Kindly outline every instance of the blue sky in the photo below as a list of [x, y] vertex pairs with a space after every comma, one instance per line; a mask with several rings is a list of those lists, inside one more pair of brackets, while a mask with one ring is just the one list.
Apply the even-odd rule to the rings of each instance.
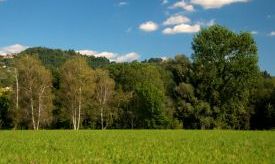
[[275, 0], [161, 0], [0, 0], [0, 54], [4, 55], [8, 53], [19, 52], [27, 47], [42, 46], [52, 48], [73, 49], [85, 54], [99, 56], [105, 56], [114, 61], [129, 61], [137, 59], [141, 60], [152, 57], [172, 57], [178, 54], [185, 54], [190, 57], [192, 53], [191, 44], [193, 35], [202, 28], [217, 23], [226, 26], [232, 30], [237, 32], [242, 31], [248, 31], [253, 33], [259, 49], [259, 61], [261, 69], [269, 72], [275, 75]]

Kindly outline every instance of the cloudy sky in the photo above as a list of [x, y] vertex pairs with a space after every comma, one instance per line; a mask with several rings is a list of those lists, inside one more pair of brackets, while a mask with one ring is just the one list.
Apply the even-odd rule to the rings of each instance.
[[122, 62], [136, 60], [141, 60], [152, 57], [172, 57], [178, 54], [185, 54], [190, 57], [192, 53], [191, 44], [193, 35], [202, 28], [212, 25], [216, 23], [226, 26], [235, 32], [246, 31], [253, 33], [259, 48], [260, 63], [261, 69], [266, 70], [275, 75], [275, 0], [165, 0], [0, 0], [0, 55], [19, 52], [28, 47], [41, 46], [53, 48], [70, 49], [74, 49], [84, 54], [99, 56], [104, 56], [113, 61]]

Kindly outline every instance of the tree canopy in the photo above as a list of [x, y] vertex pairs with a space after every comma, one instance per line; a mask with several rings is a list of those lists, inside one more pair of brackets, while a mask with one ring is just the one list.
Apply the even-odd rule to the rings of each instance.
[[77, 130], [90, 128], [95, 129], [117, 128], [121, 129], [134, 128], [141, 129], [146, 128], [151, 129], [160, 128], [214, 129], [218, 128], [227, 129], [271, 129], [275, 127], [275, 78], [265, 71], [260, 71], [258, 64], [258, 52], [256, 43], [252, 35], [247, 32], [234, 32], [220, 25], [213, 25], [195, 34], [192, 43], [193, 53], [191, 57], [179, 54], [172, 58], [165, 59], [159, 58], [152, 58], [140, 62], [120, 63], [111, 62], [106, 58], [82, 55], [73, 50], [52, 49], [40, 47], [30, 48], [18, 54], [13, 58], [0, 58], [0, 128], [31, 129], [47, 128], [51, 129], [68, 128]]

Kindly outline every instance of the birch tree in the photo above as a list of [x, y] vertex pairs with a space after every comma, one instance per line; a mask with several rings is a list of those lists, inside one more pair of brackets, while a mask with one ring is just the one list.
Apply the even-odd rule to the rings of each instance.
[[88, 65], [85, 59], [81, 57], [77, 57], [69, 60], [62, 66], [61, 70], [60, 79], [60, 90], [63, 106], [69, 115], [71, 121], [73, 125], [73, 129], [75, 130], [79, 130], [82, 120], [81, 118], [84, 112], [85, 106], [88, 105], [89, 99], [93, 96], [94, 92], [95, 83], [94, 72]]
[[19, 97], [20, 102], [20, 106], [24, 112], [25, 119], [30, 120], [33, 129], [38, 131], [41, 126], [47, 124], [51, 120], [52, 98], [52, 77], [50, 71], [45, 68], [37, 58], [30, 56], [24, 55], [18, 59], [16, 65], [19, 76], [18, 75], [18, 80], [17, 84], [20, 83], [19, 90], [19, 94], [17, 91], [17, 98]]
[[[108, 125], [107, 119], [105, 122], [105, 127], [104, 124], [104, 118], [113, 117], [110, 114], [110, 109], [109, 107], [109, 111], [107, 107], [112, 98], [114, 94], [114, 91], [115, 83], [113, 79], [109, 77], [109, 75], [107, 71], [106, 70], [98, 69], [96, 71], [96, 88], [95, 97], [97, 101], [99, 108], [100, 111], [101, 129], [105, 129]], [[104, 116], [104, 112], [105, 114], [106, 112], [106, 116]], [[113, 118], [109, 118], [111, 119]]]

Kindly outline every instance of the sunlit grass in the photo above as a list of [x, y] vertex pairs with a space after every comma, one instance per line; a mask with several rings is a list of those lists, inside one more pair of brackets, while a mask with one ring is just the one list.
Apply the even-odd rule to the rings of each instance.
[[60, 131], [0, 131], [0, 163], [210, 163], [275, 163], [275, 131], [217, 131], [157, 130], [129, 130], [83, 131]]

